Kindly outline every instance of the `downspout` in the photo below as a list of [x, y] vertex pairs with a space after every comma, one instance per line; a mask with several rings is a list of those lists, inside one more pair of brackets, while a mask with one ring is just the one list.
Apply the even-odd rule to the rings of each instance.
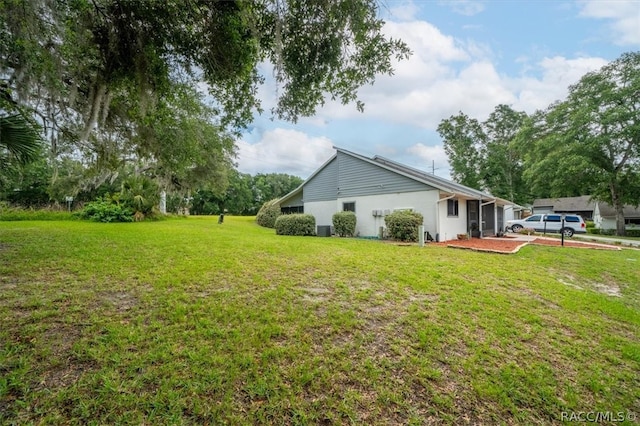
[[455, 194], [450, 195], [450, 196], [437, 200], [436, 205], [436, 221], [437, 219], [436, 228], [436, 241], [440, 241], [439, 237], [440, 231], [440, 221], [439, 204], [440, 202], [448, 200], [453, 198], [457, 195]]
[[[482, 239], [483, 235], [483, 231], [482, 227], [483, 219], [483, 207], [490, 204], [496, 203], [496, 199], [494, 199], [485, 203], [482, 202], [482, 196], [480, 199], [479, 226], [480, 236]], [[495, 219], [496, 214], [494, 210], [494, 228], [496, 228]]]

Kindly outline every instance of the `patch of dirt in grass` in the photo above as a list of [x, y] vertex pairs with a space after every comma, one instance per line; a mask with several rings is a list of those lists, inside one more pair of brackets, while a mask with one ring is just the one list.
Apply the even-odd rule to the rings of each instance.
[[302, 298], [305, 302], [318, 303], [322, 303], [328, 301], [331, 294], [331, 292], [329, 289], [322, 287], [301, 287], [298, 289], [302, 290], [303, 294]]
[[584, 290], [584, 288], [574, 283], [575, 279], [574, 277], [568, 276], [566, 277], [567, 281], [562, 278], [557, 278], [558, 282], [566, 286], [581, 290]]
[[84, 372], [94, 370], [95, 366], [90, 363], [78, 361], [73, 354], [72, 350], [74, 343], [80, 339], [82, 334], [82, 325], [74, 324], [75, 325], [53, 322], [46, 333], [47, 343], [51, 352], [49, 357], [48, 368], [43, 374], [40, 383], [37, 384], [39, 388], [53, 389], [71, 386], [77, 382]]
[[95, 366], [88, 363], [70, 363], [63, 365], [58, 368], [47, 371], [39, 385], [47, 389], [56, 389], [69, 387], [76, 383], [85, 372], [95, 370]]
[[101, 298], [109, 304], [115, 307], [117, 311], [121, 313], [128, 311], [133, 308], [137, 306], [139, 302], [137, 297], [129, 293], [125, 292], [104, 292], [100, 294]]
[[618, 297], [622, 297], [622, 295], [619, 287], [614, 283], [610, 284], [604, 283], [594, 283], [593, 285], [595, 289], [596, 290], [601, 293], [605, 294], [609, 296]]
[[19, 282], [15, 279], [11, 277], [0, 277], [0, 289], [7, 290], [11, 290], [17, 288], [17, 283]]
[[564, 285], [581, 290], [590, 289], [609, 296], [618, 297], [622, 297], [621, 289], [615, 280], [611, 277], [604, 277], [604, 281], [600, 282], [585, 281], [580, 283], [580, 285], [575, 283], [576, 279], [572, 276], [566, 276], [566, 280], [561, 277], [557, 278], [558, 282]]

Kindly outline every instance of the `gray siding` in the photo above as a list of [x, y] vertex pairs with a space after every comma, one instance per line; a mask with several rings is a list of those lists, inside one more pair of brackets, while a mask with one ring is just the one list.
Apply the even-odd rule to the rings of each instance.
[[337, 200], [338, 175], [338, 162], [336, 157], [307, 182], [303, 187], [303, 198], [304, 202], [320, 201]]
[[[420, 191], [436, 189], [427, 185], [372, 164], [366, 162], [343, 153], [338, 152], [336, 160], [339, 168], [338, 181], [337, 185], [338, 189], [338, 195], [340, 198], [394, 193]], [[308, 201], [306, 195], [305, 193], [305, 201]]]
[[281, 207], [294, 207], [303, 206], [302, 194], [302, 190], [300, 192], [285, 202], [285, 203], [281, 204]]

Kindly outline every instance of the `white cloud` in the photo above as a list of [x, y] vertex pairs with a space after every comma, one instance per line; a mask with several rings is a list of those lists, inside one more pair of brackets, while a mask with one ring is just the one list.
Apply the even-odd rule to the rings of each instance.
[[615, 1], [607, 0], [583, 0], [578, 3], [582, 6], [579, 16], [587, 18], [604, 19], [611, 20], [611, 27], [613, 42], [619, 45], [636, 45], [640, 44], [640, 3], [636, 0], [619, 0]]
[[[484, 121], [497, 105], [504, 103], [529, 113], [545, 108], [553, 102], [566, 96], [569, 85], [576, 83], [585, 73], [601, 68], [607, 61], [598, 57], [567, 58], [559, 56], [547, 57], [532, 64], [526, 57], [520, 57], [516, 60], [525, 74], [516, 77], [500, 74], [494, 64], [494, 55], [489, 47], [470, 40], [462, 41], [446, 35], [425, 20], [403, 23], [388, 22], [385, 27], [387, 34], [404, 40], [414, 53], [410, 59], [396, 64], [394, 76], [379, 76], [374, 85], [362, 88], [359, 97], [365, 104], [365, 116], [398, 124], [407, 124], [434, 130], [441, 120], [462, 111], [471, 116]], [[357, 119], [363, 116], [351, 105], [343, 106], [336, 102], [330, 102], [317, 113], [328, 119]]]
[[544, 58], [536, 67], [541, 70], [542, 74], [541, 78], [529, 77], [523, 77], [515, 79], [507, 83], [517, 98], [513, 105], [515, 109], [523, 110], [529, 113], [546, 107], [556, 100], [563, 100], [567, 95], [569, 86], [578, 82], [582, 76], [589, 72], [598, 70], [608, 62], [604, 59], [595, 57], [570, 59], [559, 56], [551, 58]]
[[312, 137], [300, 131], [288, 129], [277, 128], [263, 133], [261, 138], [257, 143], [251, 144], [243, 140], [237, 141], [238, 153], [238, 168], [241, 172], [250, 174], [263, 173], [286, 173], [306, 178], [335, 153], [332, 141], [325, 137]]

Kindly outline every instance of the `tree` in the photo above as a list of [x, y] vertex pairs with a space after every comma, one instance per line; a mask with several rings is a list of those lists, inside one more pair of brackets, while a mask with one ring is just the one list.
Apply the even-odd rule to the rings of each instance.
[[496, 107], [487, 120], [481, 123], [461, 112], [442, 121], [437, 129], [444, 141], [444, 147], [451, 166], [453, 179], [462, 184], [473, 188], [485, 190], [496, 196], [518, 202], [525, 202], [528, 198], [522, 181], [522, 162], [520, 151], [515, 145], [515, 137], [518, 133], [526, 116], [524, 112], [515, 111], [509, 106], [501, 104]]
[[520, 130], [526, 117], [526, 113], [513, 110], [510, 106], [502, 104], [497, 106], [486, 121], [482, 125], [485, 136], [485, 143], [481, 150], [481, 158], [480, 173], [483, 184], [493, 195], [520, 203], [527, 201], [527, 195], [522, 176], [523, 170], [523, 163], [521, 153], [515, 145], [516, 135]]
[[[22, 103], [34, 106], [49, 137], [51, 156], [57, 156], [61, 148], [81, 151], [99, 167], [113, 167], [130, 154], [148, 158], [159, 152], [158, 146], [166, 147], [161, 138], [152, 139], [160, 144], [149, 143], [149, 137], [158, 121], [159, 104], [172, 95], [182, 83], [192, 87], [205, 82], [216, 112], [213, 123], [234, 130], [249, 123], [256, 111], [261, 111], [258, 88], [266, 78], [258, 72], [261, 64], [273, 63], [275, 78], [279, 86], [277, 105], [271, 113], [294, 122], [299, 117], [313, 114], [326, 96], [347, 103], [356, 101], [358, 88], [373, 82], [376, 75], [392, 73], [392, 58], [406, 58], [410, 53], [405, 43], [383, 36], [382, 21], [377, 16], [378, 6], [376, 0], [343, 0], [328, 2], [311, 2], [295, 0], [239, 1], [181, 0], [152, 1], [92, 0], [54, 1], [24, 0], [0, 2], [0, 75], [7, 76], [6, 83], [19, 94]], [[171, 154], [180, 157], [183, 144], [175, 141]], [[120, 148], [119, 153], [131, 148], [125, 155], [111, 155], [114, 147]], [[123, 139], [131, 144], [123, 147]]]
[[299, 186], [303, 183], [303, 179], [296, 176], [280, 173], [259, 174], [253, 176], [253, 181], [252, 185], [254, 193], [255, 202], [254, 203], [254, 211], [254, 215], [265, 201], [279, 198], [287, 194]]
[[441, 121], [437, 129], [444, 141], [444, 148], [449, 160], [453, 180], [461, 184], [474, 188], [480, 189], [482, 186], [481, 181], [480, 170], [481, 148], [484, 144], [486, 137], [480, 124], [476, 119], [470, 118], [460, 111], [458, 114]]
[[640, 51], [625, 54], [597, 71], [586, 74], [578, 83], [570, 87], [567, 99], [551, 106], [544, 112], [537, 113], [537, 120], [530, 122], [525, 135], [535, 147], [529, 161], [528, 179], [535, 184], [545, 180], [555, 179], [556, 186], [569, 185], [572, 179], [589, 189], [594, 198], [611, 204], [617, 212], [617, 235], [624, 235], [625, 229], [623, 210], [625, 204], [640, 205]]

